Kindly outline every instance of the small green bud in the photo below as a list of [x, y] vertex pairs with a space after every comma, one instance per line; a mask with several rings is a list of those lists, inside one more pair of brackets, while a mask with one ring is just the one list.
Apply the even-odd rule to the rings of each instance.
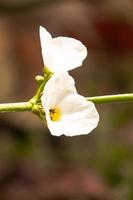
[[40, 75], [37, 75], [35, 78], [36, 83], [39, 85], [41, 85], [44, 80], [44, 77]]
[[43, 68], [44, 76], [51, 76], [49, 75], [54, 74], [50, 71], [49, 71], [48, 67], [44, 66], [46, 67]]

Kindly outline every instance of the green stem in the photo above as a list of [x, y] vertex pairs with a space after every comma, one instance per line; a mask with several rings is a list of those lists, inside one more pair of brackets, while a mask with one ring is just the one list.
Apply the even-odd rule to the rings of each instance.
[[93, 97], [87, 97], [88, 102], [89, 101], [93, 101], [91, 102], [98, 104], [109, 103], [124, 102], [129, 102], [133, 101], [133, 93], [128, 93], [130, 94], [124, 94], [110, 95], [99, 96]]
[[45, 81], [44, 80], [38, 89], [35, 95], [30, 101], [32, 103], [33, 101], [33, 104], [36, 104], [38, 100], [39, 100], [42, 93], [43, 89], [45, 85]]
[[27, 111], [31, 111], [33, 106], [30, 102], [23, 102], [19, 103], [4, 103], [0, 104], [0, 113], [11, 112], [20, 112]]
[[[93, 97], [87, 97], [87, 100], [90, 101], [91, 101], [97, 104], [109, 103], [122, 102], [130, 102], [132, 101], [133, 103], [133, 93], [129, 93], [131, 94], [123, 94], [113, 95], [109, 95]], [[20, 112], [29, 111], [33, 111], [33, 107], [35, 111], [38, 111], [39, 107], [37, 105], [37, 108], [34, 108], [36, 104], [33, 104], [33, 103], [29, 101], [30, 102], [13, 103], [4, 103], [0, 104], [0, 113], [13, 112]], [[41, 90], [43, 86], [43, 84], [39, 90], [40, 92]], [[38, 98], [39, 92], [36, 93], [38, 94], [37, 96]]]
[[47, 82], [52, 74], [50, 73], [51, 74], [48, 73], [44, 75], [44, 80], [43, 81], [37, 90], [35, 95], [34, 96], [29, 102], [33, 104], [36, 104], [38, 101], [38, 99], [39, 101], [42, 94], [44, 87]]

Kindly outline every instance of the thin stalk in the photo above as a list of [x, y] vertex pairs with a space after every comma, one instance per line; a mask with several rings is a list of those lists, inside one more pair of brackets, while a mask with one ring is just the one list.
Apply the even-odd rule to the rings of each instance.
[[[90, 97], [85, 98], [89, 101], [91, 101], [97, 104], [109, 103], [124, 102], [133, 102], [133, 93], [129, 93], [131, 94], [125, 94], [109, 95], [102, 96]], [[29, 101], [29, 102], [12, 103], [1, 103], [0, 106], [0, 113], [13, 112], [17, 112], [32, 111], [33, 113], [33, 109], [35, 111], [38, 111], [39, 107], [37, 106], [38, 107], [34, 106], [37, 104], [33, 104], [33, 103]], [[42, 89], [42, 88], [44, 85], [42, 84], [38, 92], [37, 93], [37, 99], [39, 95]]]
[[87, 97], [87, 100], [90, 101], [91, 101], [96, 104], [110, 103], [125, 102], [133, 102], [133, 93], [127, 93], [129, 94], [124, 94], [110, 95], [99, 96], [93, 97]]
[[36, 104], [38, 101], [38, 99], [39, 101], [41, 96], [45, 85], [49, 79], [51, 75], [52, 74], [46, 74], [44, 77], [44, 79], [42, 83], [40, 85], [36, 92], [36, 93], [32, 99], [31, 98], [29, 102], [33, 104]]
[[0, 104], [0, 113], [11, 112], [18, 112], [31, 111], [33, 106], [30, 102], [21, 102], [19, 103], [4, 103]]

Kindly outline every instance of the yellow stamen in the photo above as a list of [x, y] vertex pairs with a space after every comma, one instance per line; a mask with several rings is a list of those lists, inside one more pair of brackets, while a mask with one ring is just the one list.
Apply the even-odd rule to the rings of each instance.
[[56, 121], [60, 120], [61, 116], [61, 112], [60, 109], [56, 108], [52, 109], [49, 110], [50, 117], [52, 121]]

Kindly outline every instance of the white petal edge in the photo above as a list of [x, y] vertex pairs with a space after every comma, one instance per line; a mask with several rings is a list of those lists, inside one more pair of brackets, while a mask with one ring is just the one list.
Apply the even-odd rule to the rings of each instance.
[[39, 32], [40, 36], [40, 40], [42, 53], [43, 60], [45, 60], [45, 49], [49, 43], [50, 40], [52, 40], [52, 36], [51, 35], [47, 30], [47, 29], [41, 26], [40, 27]]
[[62, 37], [52, 38], [50, 34], [45, 28], [41, 27], [40, 28], [40, 38], [42, 50], [42, 55], [44, 63], [44, 65], [48, 67], [48, 69], [52, 72], [67, 71], [71, 70], [82, 65], [83, 60], [86, 58], [87, 54], [87, 50], [85, 46], [80, 41], [73, 38], [67, 37]]

